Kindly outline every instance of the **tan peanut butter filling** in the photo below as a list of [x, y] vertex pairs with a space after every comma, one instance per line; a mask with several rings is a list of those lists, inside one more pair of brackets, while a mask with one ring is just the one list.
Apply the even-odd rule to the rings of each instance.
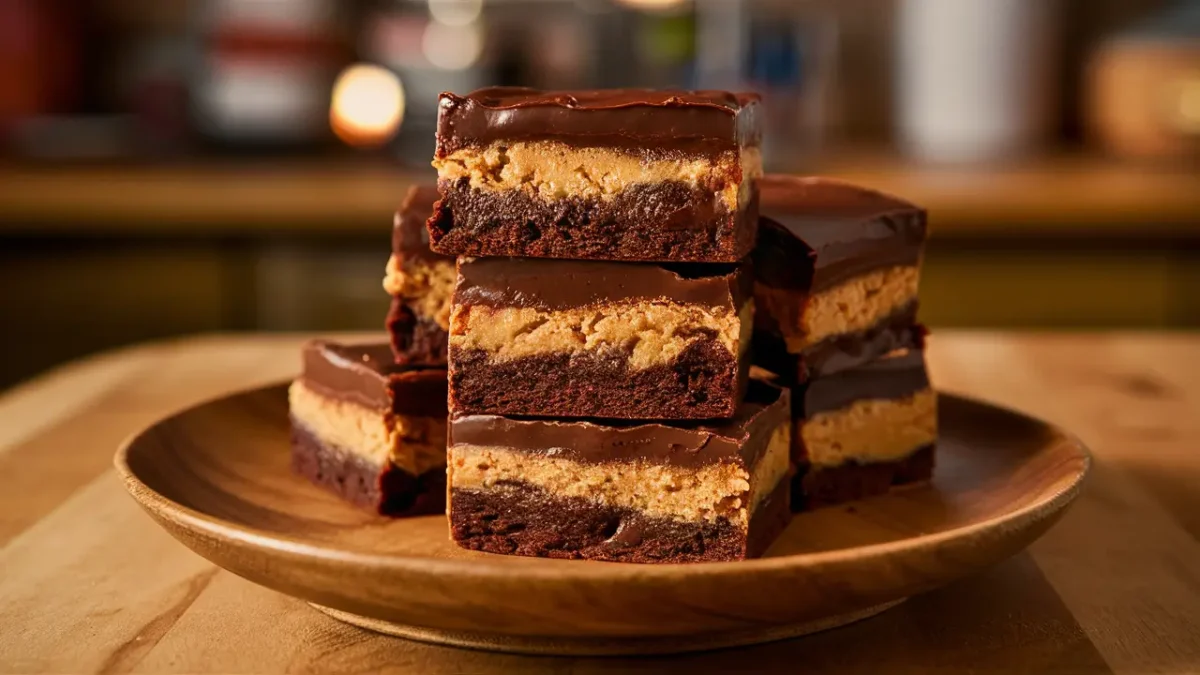
[[444, 330], [449, 330], [449, 316], [456, 276], [455, 262], [451, 260], [406, 260], [402, 263], [395, 255], [388, 259], [383, 287], [390, 295], [402, 297], [419, 318], [433, 320]]
[[393, 416], [393, 424], [389, 425], [384, 412], [354, 403], [326, 397], [304, 385], [302, 381], [294, 381], [289, 389], [289, 406], [292, 416], [322, 442], [344, 452], [351, 453], [378, 465], [389, 461], [409, 473], [416, 475], [445, 465], [446, 420], [442, 418]]
[[432, 162], [441, 180], [455, 181], [467, 177], [472, 188], [491, 191], [519, 190], [546, 201], [575, 197], [608, 200], [633, 185], [678, 182], [715, 193], [726, 210], [733, 212], [748, 200], [751, 183], [762, 174], [761, 152], [757, 147], [721, 153], [717, 158], [652, 159], [610, 148], [576, 147], [552, 141], [516, 141], [492, 144], [483, 148], [463, 148]]
[[903, 459], [922, 447], [935, 442], [937, 435], [936, 393], [931, 388], [904, 398], [896, 399], [872, 399], [857, 401], [842, 409], [816, 414], [810, 419], [799, 423], [801, 437], [810, 463], [817, 467], [834, 467], [851, 461], [859, 463], [891, 462]]
[[919, 270], [916, 266], [897, 266], [874, 271], [854, 277], [840, 284], [816, 293], [804, 303], [798, 302], [796, 292], [774, 289], [759, 285], [756, 289], [756, 298], [762, 310], [777, 320], [789, 351], [796, 353], [831, 337], [866, 331], [917, 300], [918, 294]]
[[551, 311], [528, 307], [455, 306], [451, 314], [449, 344], [451, 348], [486, 351], [494, 361], [503, 361], [553, 353], [579, 353], [616, 349], [628, 352], [630, 368], [640, 370], [670, 363], [694, 342], [712, 336], [736, 358], [748, 347], [752, 327], [753, 305], [749, 300], [737, 314], [725, 307], [705, 307], [658, 301], [630, 301]]
[[718, 463], [696, 468], [637, 462], [587, 463], [500, 447], [459, 444], [451, 447], [447, 456], [450, 489], [477, 490], [504, 489], [508, 482], [518, 482], [539, 488], [556, 497], [586, 499], [611, 507], [636, 510], [650, 517], [711, 522], [721, 518], [746, 528], [753, 510], [789, 472], [790, 425], [782, 424], [771, 436], [765, 454], [751, 471], [736, 463]]

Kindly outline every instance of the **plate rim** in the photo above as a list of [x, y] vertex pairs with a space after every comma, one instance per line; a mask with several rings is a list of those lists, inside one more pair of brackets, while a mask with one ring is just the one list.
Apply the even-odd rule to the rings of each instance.
[[797, 568], [812, 568], [922, 549], [1017, 525], [1025, 528], [1058, 514], [1076, 499], [1093, 468], [1094, 456], [1079, 437], [1056, 424], [1012, 408], [969, 395], [936, 388], [938, 399], [948, 398], [1022, 417], [1052, 430], [1075, 450], [1081, 465], [1071, 482], [1044, 499], [981, 521], [930, 534], [846, 548], [725, 562], [642, 564], [623, 563], [579, 564], [531, 565], [519, 568], [486, 559], [444, 558], [397, 553], [387, 554], [343, 549], [312, 543], [284, 534], [238, 524], [185, 506], [151, 488], [137, 476], [128, 463], [129, 450], [145, 435], [169, 419], [224, 400], [273, 389], [287, 389], [291, 378], [257, 386], [234, 389], [173, 410], [136, 430], [121, 442], [112, 460], [115, 469], [132, 498], [155, 519], [163, 518], [187, 530], [278, 554], [343, 565], [362, 566], [409, 574], [470, 576], [483, 580], [511, 578], [515, 576], [552, 579], [560, 581], [629, 580], [647, 581], [678, 576], [685, 569], [690, 575], [713, 578], [744, 573], [781, 572]]

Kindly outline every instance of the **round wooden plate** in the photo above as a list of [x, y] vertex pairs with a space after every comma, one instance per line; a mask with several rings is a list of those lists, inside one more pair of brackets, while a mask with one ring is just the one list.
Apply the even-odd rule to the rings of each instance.
[[1076, 495], [1090, 462], [1087, 452], [1073, 436], [1027, 416], [951, 395], [941, 394], [939, 464], [934, 482], [850, 505], [799, 515], [762, 560], [686, 565], [639, 565], [498, 556], [461, 550], [449, 540], [444, 517], [389, 520], [352, 508], [290, 473], [286, 392], [281, 385], [233, 394], [172, 415], [132, 438], [117, 452], [116, 465], [133, 497], [173, 536], [214, 563], [255, 582], [305, 600], [337, 618], [378, 631], [433, 642], [508, 651], [569, 654], [662, 653], [765, 642], [844, 624], [881, 611], [905, 598], [960, 578], [1015, 554], [1043, 533]]

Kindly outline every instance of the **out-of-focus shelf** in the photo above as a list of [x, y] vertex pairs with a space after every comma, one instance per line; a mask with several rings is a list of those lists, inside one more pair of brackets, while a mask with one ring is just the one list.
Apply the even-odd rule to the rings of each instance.
[[[287, 164], [210, 164], [190, 166], [0, 168], [0, 234], [183, 235], [251, 235], [260, 233], [363, 234], [387, 230], [391, 215], [409, 185], [433, 175], [391, 167], [300, 160]], [[1200, 173], [1184, 169], [1152, 169], [1083, 158], [1059, 158], [985, 169], [938, 168], [915, 165], [877, 155], [850, 155], [829, 163], [819, 172], [900, 195], [930, 209], [935, 237], [1078, 237], [1200, 239]]]

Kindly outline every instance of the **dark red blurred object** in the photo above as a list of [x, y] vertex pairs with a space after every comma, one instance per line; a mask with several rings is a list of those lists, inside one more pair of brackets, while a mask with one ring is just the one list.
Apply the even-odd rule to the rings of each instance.
[[0, 129], [6, 134], [10, 132], [14, 123], [23, 118], [41, 114], [70, 111], [78, 105], [81, 97], [81, 70], [79, 46], [82, 42], [79, 8], [84, 3], [65, 3], [52, 0], [0, 0]]

